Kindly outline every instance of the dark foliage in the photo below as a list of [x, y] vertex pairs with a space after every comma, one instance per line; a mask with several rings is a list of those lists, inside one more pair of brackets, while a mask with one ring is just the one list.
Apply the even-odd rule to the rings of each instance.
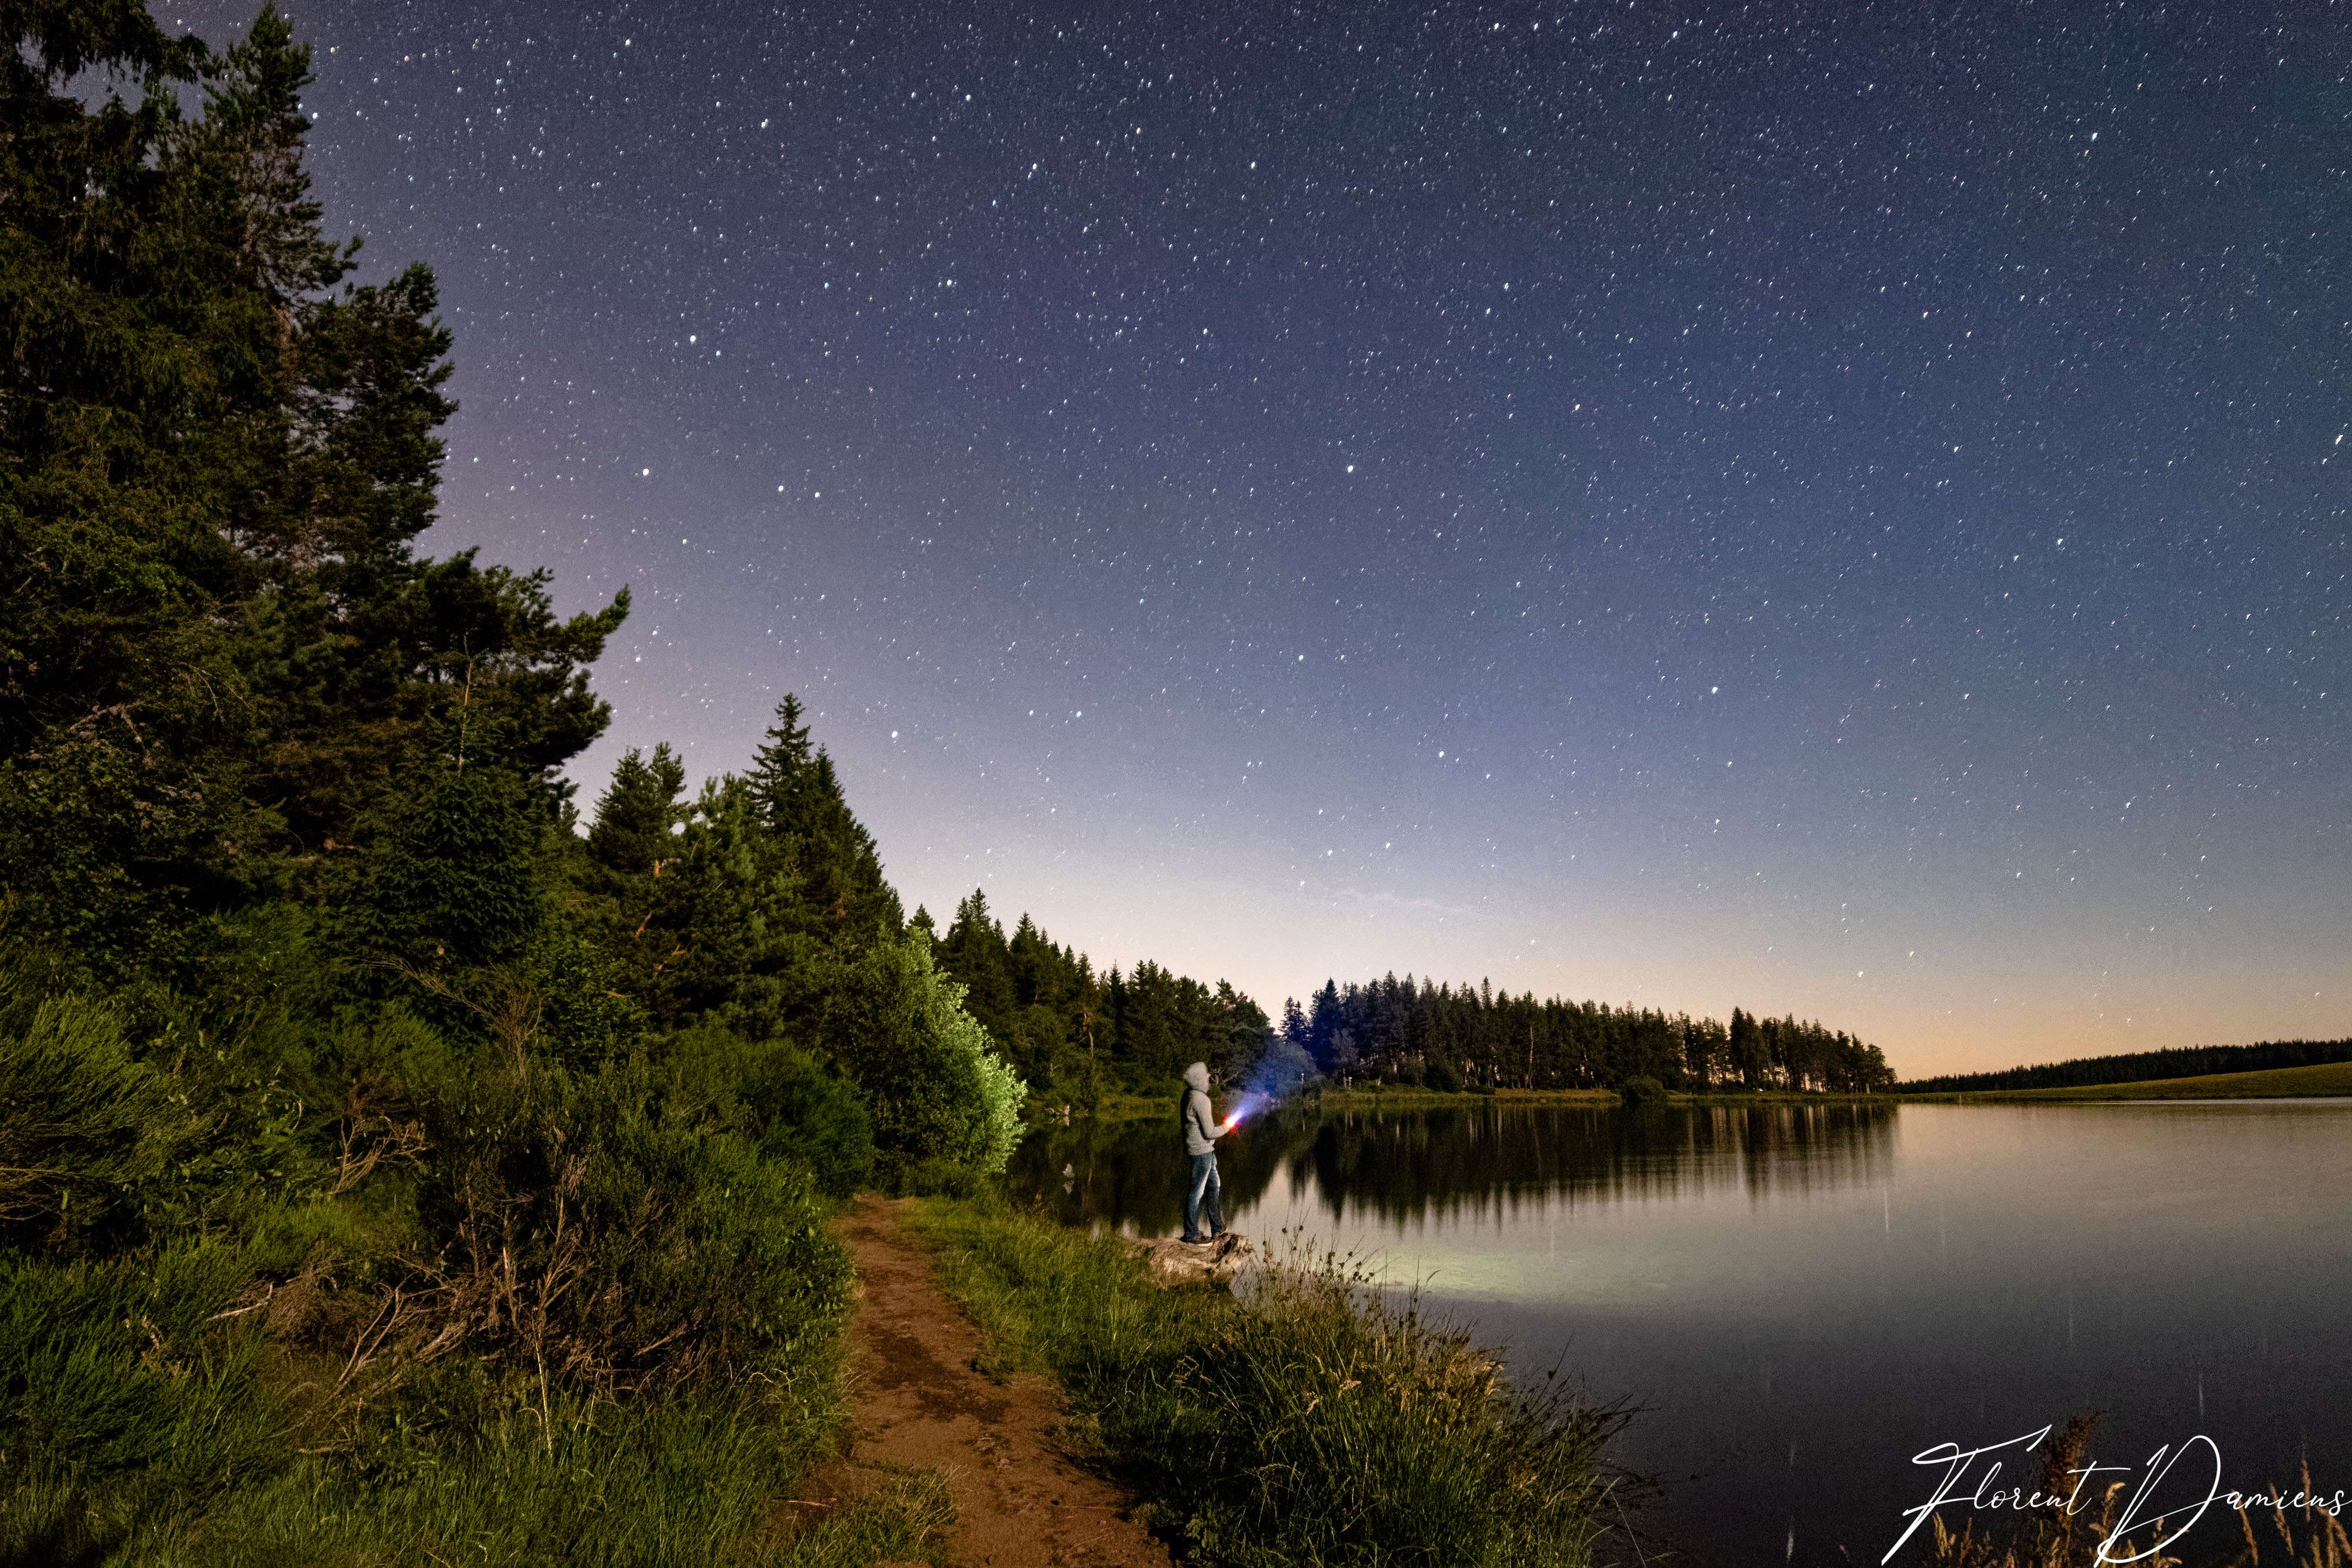
[[8, 8], [0, 68], [0, 1562], [771, 1561], [772, 1511], [833, 1419], [847, 1268], [828, 1209], [885, 1161], [963, 1174], [1003, 1163], [1020, 1095], [900, 910], [833, 766], [788, 698], [750, 777], [713, 780], [693, 804], [668, 748], [626, 757], [582, 838], [560, 773], [608, 720], [585, 674], [628, 605], [559, 619], [545, 576], [412, 548], [435, 514], [450, 345], [429, 271], [358, 282], [354, 247], [328, 242], [301, 164], [309, 57], [274, 10], [219, 56], [120, 0], [68, 0]]
[[1979, 1073], [1944, 1076], [1904, 1082], [1898, 1086], [1904, 1092], [1946, 1092], [2092, 1086], [2319, 1065], [2352, 1061], [2352, 1039], [2334, 1040], [2287, 1040], [2233, 1046], [2197, 1046], [2089, 1058]]
[[1637, 1077], [1678, 1090], [1877, 1092], [1891, 1087], [1892, 1076], [1878, 1048], [1814, 1022], [1754, 1018], [1735, 1008], [1729, 1024], [1647, 1009], [1497, 994], [1486, 985], [1452, 987], [1391, 976], [1362, 986], [1327, 982], [1305, 1008], [1286, 1004], [1283, 1034], [1332, 1080], [1418, 1083], [1430, 1088], [1622, 1088]]
[[[0, 872], [9, 926], [109, 981], [201, 957], [217, 919], [323, 879], [436, 748], [456, 709], [504, 730], [506, 765], [553, 793], [551, 770], [600, 732], [607, 716], [584, 674], [626, 607], [557, 621], [541, 577], [415, 556], [410, 544], [431, 520], [449, 368], [432, 276], [414, 267], [385, 285], [347, 284], [355, 252], [324, 239], [301, 161], [308, 56], [273, 10], [224, 56], [163, 36], [141, 8], [119, 4], [11, 7], [0, 106], [10, 132], [0, 169]], [[66, 84], [85, 70], [105, 71], [115, 93], [93, 110]], [[180, 91], [201, 88], [202, 115], [183, 114]]]
[[[1030, 1084], [1060, 1102], [1088, 1107], [1109, 1087], [1158, 1092], [1172, 1086], [1187, 1063], [1201, 1060], [1238, 1075], [1262, 1056], [1272, 1037], [1265, 1013], [1224, 980], [1213, 988], [1145, 960], [1125, 974], [1116, 968], [1099, 976], [1086, 956], [1055, 942], [1024, 914], [1009, 936], [990, 909], [983, 891], [976, 889], [960, 904], [946, 936], [936, 943], [939, 966], [968, 988], [964, 1006], [983, 1024]], [[919, 911], [916, 925], [929, 930], [929, 914]]]

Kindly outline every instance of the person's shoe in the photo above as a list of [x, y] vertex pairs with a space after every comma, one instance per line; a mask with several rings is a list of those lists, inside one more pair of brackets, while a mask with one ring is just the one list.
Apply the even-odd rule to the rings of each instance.
[[1203, 1239], [1196, 1234], [1188, 1233], [1180, 1238], [1182, 1244], [1196, 1246], [1204, 1244]]

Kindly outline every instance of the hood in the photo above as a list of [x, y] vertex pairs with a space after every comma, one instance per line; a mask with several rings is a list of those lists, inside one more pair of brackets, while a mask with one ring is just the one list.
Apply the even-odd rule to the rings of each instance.
[[1190, 1089], [1206, 1093], [1209, 1087], [1209, 1073], [1204, 1063], [1196, 1061], [1186, 1068], [1183, 1074], [1183, 1082]]

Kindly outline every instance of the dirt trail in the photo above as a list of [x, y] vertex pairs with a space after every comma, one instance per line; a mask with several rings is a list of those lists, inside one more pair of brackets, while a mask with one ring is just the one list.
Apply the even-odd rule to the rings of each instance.
[[900, 1228], [902, 1203], [867, 1197], [849, 1207], [840, 1228], [853, 1253], [863, 1290], [849, 1329], [853, 1375], [849, 1452], [821, 1490], [855, 1490], [857, 1470], [882, 1463], [936, 1468], [947, 1474], [959, 1514], [951, 1549], [959, 1568], [1173, 1568], [1169, 1552], [1127, 1512], [1130, 1501], [1111, 1483], [1076, 1467], [1049, 1436], [1062, 1415], [1057, 1391], [1048, 1380], [1027, 1374], [995, 1384], [972, 1369], [981, 1343], [976, 1331], [932, 1281], [929, 1258]]

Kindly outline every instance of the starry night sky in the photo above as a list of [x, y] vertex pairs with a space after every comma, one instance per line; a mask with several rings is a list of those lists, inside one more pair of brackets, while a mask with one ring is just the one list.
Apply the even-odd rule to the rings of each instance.
[[[313, 166], [332, 231], [364, 235], [372, 277], [416, 257], [438, 269], [459, 365], [441, 522], [425, 545], [552, 568], [566, 609], [632, 586], [639, 609], [596, 674], [617, 719], [575, 774], [591, 800], [622, 747], [673, 740], [695, 774], [743, 767], [779, 695], [803, 693], [901, 893], [942, 915], [972, 885], [1097, 956], [1231, 978], [1264, 1001], [1388, 970], [1699, 1011], [1793, 1011], [1864, 1033], [1909, 1074], [2129, 1048], [2352, 1031], [2352, 5], [1242, 5], [791, 6], [293, 3], [318, 68]], [[226, 43], [244, 5], [158, 10]]]

